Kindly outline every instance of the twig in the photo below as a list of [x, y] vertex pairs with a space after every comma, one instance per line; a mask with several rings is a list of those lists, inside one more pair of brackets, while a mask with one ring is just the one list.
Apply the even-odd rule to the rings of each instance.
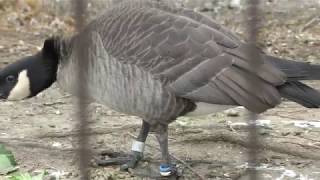
[[57, 154], [61, 154], [61, 151], [70, 152], [76, 151], [78, 149], [72, 148], [60, 148], [44, 145], [40, 144], [42, 143], [32, 142], [25, 142], [25, 140], [23, 139], [20, 140], [22, 141], [16, 140], [16, 142], [10, 142], [10, 143], [0, 140], [0, 144], [3, 144], [10, 147], [13, 147], [21, 149], [21, 147], [33, 149], [35, 148], [40, 149], [55, 151], [57, 151]]
[[[319, 121], [316, 119], [304, 119], [296, 117], [293, 117], [295, 116], [290, 114], [294, 114], [305, 113], [306, 110], [302, 110], [284, 111], [278, 110], [280, 111], [274, 112], [266, 112], [265, 115], [270, 116], [274, 116], [281, 117], [287, 119], [298, 120], [305, 121], [309, 120], [307, 121]], [[283, 115], [282, 113], [289, 114], [287, 115]]]
[[63, 99], [72, 97], [72, 95], [68, 94], [63, 96], [62, 96], [56, 99], [60, 100], [58, 99]]
[[320, 145], [320, 142], [315, 142], [317, 143], [312, 143], [312, 144], [317, 146]]
[[[88, 130], [87, 135], [93, 135], [106, 134], [110, 134], [118, 131], [132, 129], [138, 128], [141, 126], [137, 125], [124, 125], [126, 126], [108, 128], [92, 128]], [[80, 130], [71, 130], [73, 131], [65, 132], [63, 133], [59, 131], [55, 132], [48, 132], [42, 133], [37, 136], [37, 138], [63, 138], [71, 136], [77, 136], [79, 131]]]
[[310, 138], [304, 137], [300, 137], [307, 140], [308, 140], [316, 142], [314, 144], [320, 143], [320, 141], [318, 140], [317, 140]]
[[59, 105], [66, 104], [66, 102], [57, 101], [55, 102], [47, 102], [42, 104], [42, 105], [47, 106], [52, 106]]
[[[116, 132], [125, 130], [134, 129], [140, 128], [140, 125], [136, 124], [128, 124], [130, 125], [125, 125], [120, 127], [102, 128], [93, 128], [89, 129], [87, 133], [90, 135], [110, 134]], [[54, 131], [56, 132], [43, 132], [36, 136], [38, 138], [63, 138], [71, 136], [77, 136], [77, 134], [79, 130], [72, 130], [68, 132]], [[182, 132], [185, 134], [190, 133], [200, 133], [204, 131], [202, 130], [218, 130], [225, 127], [226, 126], [193, 126], [192, 128], [194, 129]], [[110, 116], [114, 116], [113, 115], [110, 115]], [[114, 115], [115, 116], [117, 116], [118, 115]]]
[[272, 114], [268, 114], [266, 115], [281, 117], [282, 118], [294, 120], [303, 120], [303, 119], [291, 116], [282, 115], [279, 113], [274, 113]]
[[238, 133], [233, 127], [232, 123], [228, 124], [227, 123], [227, 127], [229, 127], [229, 129], [233, 132], [238, 134]]
[[273, 138], [277, 138], [281, 139], [279, 138], [284, 139], [291, 139], [296, 140], [303, 139], [315, 142], [316, 144], [319, 143], [320, 143], [320, 141], [318, 140], [316, 140], [314, 139], [301, 136], [298, 137], [300, 138], [293, 136], [283, 136], [273, 135], [269, 135], [272, 136]]
[[[186, 169], [187, 168], [195, 175], [201, 180], [205, 180], [205, 178], [194, 170], [190, 165], [181, 159], [177, 157], [172, 154], [170, 154], [170, 156], [184, 165], [185, 165]], [[160, 148], [158, 148], [148, 144], [145, 145], [149, 147], [157, 150], [160, 151]], [[127, 133], [130, 137], [135, 138], [136, 138], [136, 136], [130, 133]]]
[[[236, 134], [232, 132], [224, 130], [219, 130], [217, 131], [205, 134], [198, 135], [196, 136], [192, 135], [188, 135], [184, 136], [184, 140], [181, 141], [186, 142], [192, 142], [211, 141], [222, 141], [240, 145], [247, 148], [250, 145], [248, 141], [246, 136], [238, 134]], [[264, 140], [264, 141], [260, 146], [261, 149], [267, 149], [276, 152], [283, 153], [304, 158], [320, 160], [320, 153], [313, 150], [295, 146], [291, 146], [287, 144], [282, 144], [278, 142], [273, 142], [268, 140]]]
[[309, 148], [313, 148], [320, 149], [320, 147], [317, 146], [312, 144], [311, 145], [309, 144], [304, 144], [296, 142], [282, 141], [281, 142], [281, 143], [285, 143], [294, 144], [304, 147]]
[[320, 16], [318, 16], [313, 18], [305, 24], [300, 30], [300, 32], [303, 32], [311, 27], [317, 23], [319, 23], [320, 21]]

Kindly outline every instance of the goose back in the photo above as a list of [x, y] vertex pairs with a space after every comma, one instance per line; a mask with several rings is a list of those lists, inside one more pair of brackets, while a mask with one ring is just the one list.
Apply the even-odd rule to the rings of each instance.
[[[234, 105], [241, 105], [255, 112], [261, 112], [280, 103], [280, 96], [275, 87], [285, 82], [285, 74], [267, 63], [263, 64], [257, 73], [249, 64], [250, 58], [243, 51], [247, 48], [251, 48], [251, 46], [240, 41], [239, 38], [207, 17], [189, 10], [169, 7], [161, 3], [137, 0], [122, 3], [107, 10], [105, 14], [91, 22], [81, 34], [89, 37], [88, 48], [90, 48], [90, 61], [88, 69], [89, 88], [93, 98], [115, 109], [125, 113], [137, 115], [151, 119], [172, 119], [193, 109], [195, 102], [204, 102], [213, 104]], [[61, 74], [73, 72], [65, 67], [74, 67], [77, 58], [73, 56], [72, 60], [65, 61], [70, 65], [61, 66]], [[263, 87], [257, 92], [250, 91], [247, 79], [258, 86]], [[72, 82], [65, 79], [64, 83]]]

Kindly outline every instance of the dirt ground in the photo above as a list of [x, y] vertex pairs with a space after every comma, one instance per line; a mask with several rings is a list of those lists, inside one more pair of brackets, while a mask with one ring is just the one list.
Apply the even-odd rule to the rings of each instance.
[[[0, 142], [6, 144], [13, 152], [22, 170], [32, 172], [47, 170], [51, 179], [79, 179], [76, 151], [77, 145], [77, 120], [75, 114], [74, 100], [55, 86], [31, 99], [18, 102], [0, 102]], [[240, 107], [228, 111], [197, 118], [180, 118], [170, 126], [169, 150], [183, 173], [182, 179], [207, 179], [220, 180], [236, 179], [243, 180], [248, 179], [247, 148], [247, 136], [246, 111]], [[262, 148], [259, 155], [260, 166], [258, 168], [261, 179], [270, 180], [320, 180], [320, 111], [316, 109], [306, 109], [294, 103], [285, 101], [278, 107], [261, 114], [258, 121], [259, 125], [259, 139]], [[317, 13], [318, 7], [313, 6], [301, 7], [288, 11], [270, 5], [264, 9], [265, 13], [260, 45], [268, 53], [297, 60], [303, 60], [314, 63], [320, 63], [320, 26]], [[91, 104], [90, 109], [91, 114], [90, 127], [90, 144], [95, 153], [101, 150], [108, 150], [129, 152], [133, 135], [137, 134], [141, 122], [139, 118], [120, 114], [98, 104]], [[0, 67], [35, 52], [39, 49], [44, 38], [54, 32], [48, 28], [41, 28], [30, 25], [25, 25], [10, 23], [11, 19], [7, 18], [1, 20], [0, 33]], [[154, 179], [153, 175], [157, 169], [160, 155], [156, 138], [152, 135], [148, 137], [145, 158], [138, 168], [128, 173], [119, 171], [119, 167], [91, 167], [91, 179]], [[213, 17], [240, 35], [244, 34], [243, 21], [234, 19], [244, 12], [234, 9], [224, 9], [222, 14]], [[320, 90], [320, 82], [307, 82], [314, 87]], [[215, 13], [206, 12], [211, 16]]]

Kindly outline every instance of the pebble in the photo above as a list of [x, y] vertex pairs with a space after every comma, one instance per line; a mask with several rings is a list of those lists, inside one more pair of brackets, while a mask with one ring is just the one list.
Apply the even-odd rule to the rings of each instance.
[[21, 45], [25, 45], [25, 42], [23, 40], [19, 40], [19, 44]]
[[301, 131], [297, 131], [293, 132], [294, 137], [295, 136], [299, 136], [303, 134], [303, 132]]
[[69, 178], [73, 177], [73, 173], [71, 172], [69, 172], [64, 175], [66, 176], [64, 177]]
[[265, 129], [259, 129], [259, 134], [262, 135], [270, 135], [271, 133], [269, 130]]
[[291, 133], [287, 131], [285, 132], [281, 132], [281, 135], [283, 136], [287, 136]]
[[104, 142], [104, 140], [103, 139], [99, 139], [98, 141], [97, 139], [97, 144], [103, 144]]
[[223, 112], [225, 112], [227, 116], [233, 117], [237, 117], [241, 114], [240, 113], [238, 109], [229, 109], [225, 111]]
[[117, 177], [119, 179], [126, 179], [127, 176], [122, 174], [118, 174]]
[[57, 115], [61, 115], [62, 113], [58, 110], [54, 113]]
[[58, 142], [55, 142], [51, 145], [54, 147], [62, 147], [62, 144]]
[[240, 8], [241, 6], [241, 0], [231, 0], [230, 4], [229, 2], [229, 7], [232, 8]]

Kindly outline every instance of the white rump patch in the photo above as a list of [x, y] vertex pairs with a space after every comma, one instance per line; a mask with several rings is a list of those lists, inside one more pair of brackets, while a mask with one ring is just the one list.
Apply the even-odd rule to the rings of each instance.
[[199, 102], [195, 104], [197, 106], [195, 110], [186, 114], [185, 116], [198, 116], [207, 115], [213, 113], [221, 112], [228, 109], [233, 108], [236, 106], [226, 105], [211, 104], [207, 103]]
[[30, 81], [27, 75], [27, 70], [24, 70], [19, 73], [17, 82], [13, 89], [11, 90], [7, 99], [10, 100], [21, 100], [26, 98], [31, 94], [30, 87]]

